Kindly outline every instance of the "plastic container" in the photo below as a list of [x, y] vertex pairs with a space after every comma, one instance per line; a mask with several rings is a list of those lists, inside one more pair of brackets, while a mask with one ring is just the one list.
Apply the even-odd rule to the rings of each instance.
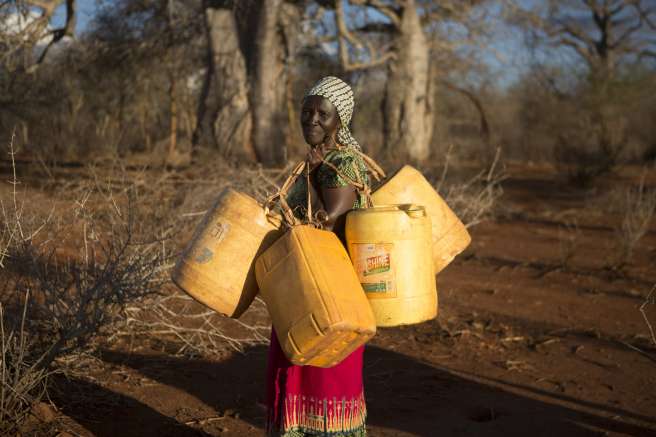
[[424, 206], [432, 224], [432, 239], [433, 243], [432, 250], [435, 271], [435, 275], [442, 270], [460, 253], [470, 244], [471, 238], [464, 225], [430, 184], [419, 171], [410, 166], [406, 165], [393, 175], [372, 194], [373, 205], [415, 204]]
[[345, 248], [334, 233], [303, 225], [293, 227], [256, 260], [256, 276], [261, 295], [266, 304], [281, 347], [288, 359], [294, 364], [330, 367], [338, 363], [373, 336], [376, 330], [374, 317]]
[[193, 237], [187, 246], [172, 273], [172, 279], [180, 288], [200, 302], [220, 313], [235, 318], [239, 317], [252, 302], [258, 291], [254, 273], [255, 258], [274, 242], [281, 234], [279, 216], [265, 214], [263, 209], [256, 200], [249, 196], [231, 189], [225, 189], [197, 227]]
[[386, 327], [418, 323], [437, 317], [438, 302], [434, 269], [432, 259], [431, 234], [431, 224], [424, 207], [411, 204], [376, 207], [351, 211], [346, 218], [346, 238], [348, 250], [360, 282], [365, 292], [373, 311], [377, 326]]

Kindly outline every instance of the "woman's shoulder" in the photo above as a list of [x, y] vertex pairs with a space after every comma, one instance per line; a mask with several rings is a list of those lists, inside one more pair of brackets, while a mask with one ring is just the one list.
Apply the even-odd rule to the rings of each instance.
[[319, 169], [318, 175], [319, 181], [323, 184], [330, 186], [343, 186], [349, 184], [349, 179], [355, 181], [361, 180], [366, 177], [366, 167], [363, 159], [358, 153], [350, 148], [349, 147], [332, 150], [324, 156], [324, 162]]
[[350, 147], [345, 147], [338, 149], [334, 149], [330, 151], [325, 155], [324, 160], [329, 163], [338, 168], [346, 166], [351, 166], [354, 164], [356, 164], [358, 168], [366, 169], [363, 158], [354, 150]]

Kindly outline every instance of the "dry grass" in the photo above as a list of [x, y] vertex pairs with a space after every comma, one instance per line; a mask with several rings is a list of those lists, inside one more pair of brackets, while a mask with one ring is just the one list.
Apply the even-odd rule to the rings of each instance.
[[40, 401], [45, 393], [47, 381], [50, 372], [39, 365], [42, 357], [35, 357], [33, 349], [25, 329], [28, 299], [26, 295], [22, 313], [19, 319], [10, 321], [7, 320], [1, 303], [0, 306], [0, 435], [13, 435], [17, 434], [21, 425], [29, 413], [33, 405]]
[[639, 308], [639, 310], [641, 313], [649, 330], [652, 341], [656, 347], [656, 335], [653, 327], [650, 321], [645, 309], [649, 305], [656, 306], [656, 296], [654, 296], [656, 290], [656, 286], [654, 286], [643, 302]]
[[613, 264], [616, 268], [620, 269], [627, 265], [631, 260], [636, 246], [649, 229], [656, 210], [656, 190], [645, 187], [645, 179], [646, 173], [643, 173], [638, 186], [630, 186], [624, 189], [623, 195], [620, 206], [623, 216], [619, 226], [615, 227], [616, 245], [616, 256]]
[[470, 178], [461, 183], [448, 181], [447, 176], [451, 154], [451, 148], [448, 149], [441, 176], [436, 185], [436, 190], [444, 195], [445, 200], [468, 229], [493, 216], [499, 199], [503, 195], [502, 182], [506, 176], [500, 164], [501, 148], [496, 149], [495, 156], [488, 168], [480, 171]]
[[270, 325], [265, 305], [258, 297], [251, 305], [247, 312], [238, 319], [229, 319], [197, 303], [189, 296], [176, 289], [149, 301], [147, 305], [138, 302], [125, 308], [124, 322], [113, 335], [118, 337], [133, 336], [161, 336], [172, 339], [177, 346], [173, 354], [190, 357], [199, 356], [217, 356], [229, 349], [242, 353], [247, 347], [269, 343]]
[[[2, 388], [0, 395], [2, 435], [13, 434], [22, 424], [33, 404], [39, 401], [47, 386], [48, 375], [61, 369], [57, 359], [82, 349], [116, 319], [119, 312], [127, 303], [158, 291], [164, 281], [163, 267], [168, 256], [158, 232], [151, 233], [137, 223], [139, 212], [135, 204], [135, 188], [113, 193], [109, 202], [88, 182], [78, 189], [65, 192], [76, 200], [60, 200], [21, 186], [16, 176], [16, 166], [12, 164], [13, 174], [9, 191], [0, 190], [0, 276], [2, 284], [0, 291], [2, 361], [0, 365]], [[15, 151], [11, 142], [8, 149], [13, 163]]]

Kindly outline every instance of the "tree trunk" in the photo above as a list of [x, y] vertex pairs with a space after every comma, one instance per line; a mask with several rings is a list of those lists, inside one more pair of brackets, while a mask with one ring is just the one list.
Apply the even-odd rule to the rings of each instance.
[[417, 12], [414, 0], [408, 0], [404, 8], [399, 30], [400, 34], [396, 39], [394, 48], [395, 58], [389, 65], [383, 107], [385, 146], [386, 152], [393, 156], [406, 157], [413, 161], [419, 162], [428, 158], [430, 151], [429, 146], [433, 131], [432, 114], [432, 90], [430, 74], [429, 48]]
[[283, 164], [286, 160], [287, 154], [286, 144], [287, 134], [290, 127], [286, 108], [288, 71], [293, 59], [300, 18], [297, 7], [285, 3], [281, 0], [266, 0], [261, 2], [258, 20], [258, 29], [256, 37], [253, 79], [254, 84], [251, 99], [254, 119], [253, 128], [253, 142], [259, 161], [268, 165]]
[[278, 18], [282, 0], [266, 0], [262, 2], [256, 38], [256, 49], [254, 79], [252, 98], [254, 122], [253, 127], [253, 143], [259, 162], [268, 165], [280, 164], [284, 162], [286, 157], [285, 132], [287, 123], [284, 116], [286, 75], [284, 64], [284, 53], [278, 30]]
[[210, 145], [216, 147], [224, 156], [235, 156], [252, 160], [256, 158], [250, 139], [252, 120], [248, 97], [247, 74], [245, 60], [240, 48], [237, 28], [232, 10], [221, 2], [213, 1], [206, 7], [205, 12], [208, 40], [208, 68], [200, 100], [196, 130], [193, 139], [194, 150], [197, 151], [198, 147]]

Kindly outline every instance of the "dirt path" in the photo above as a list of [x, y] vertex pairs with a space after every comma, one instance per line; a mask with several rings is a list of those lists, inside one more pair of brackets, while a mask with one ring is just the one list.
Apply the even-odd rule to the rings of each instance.
[[[654, 225], [635, 250], [634, 262], [623, 275], [606, 267], [613, 254], [613, 224], [620, 218], [587, 213], [584, 195], [557, 185], [551, 178], [517, 170], [507, 182], [499, 219], [473, 228], [473, 245], [438, 277], [440, 314], [437, 320], [414, 326], [380, 330], [365, 352], [365, 373], [370, 436], [451, 436], [656, 435], [656, 351], [639, 309], [656, 278], [656, 229]], [[250, 348], [243, 354], [229, 352], [213, 360], [176, 358], [169, 354], [167, 342], [135, 344], [126, 340], [102, 349], [79, 378], [59, 379], [54, 401], [61, 414], [54, 428], [85, 436], [134, 436], [263, 435], [265, 347]], [[564, 262], [562, 231], [565, 217], [578, 216], [580, 233], [572, 256]], [[656, 321], [655, 306], [650, 306], [650, 319]]]

